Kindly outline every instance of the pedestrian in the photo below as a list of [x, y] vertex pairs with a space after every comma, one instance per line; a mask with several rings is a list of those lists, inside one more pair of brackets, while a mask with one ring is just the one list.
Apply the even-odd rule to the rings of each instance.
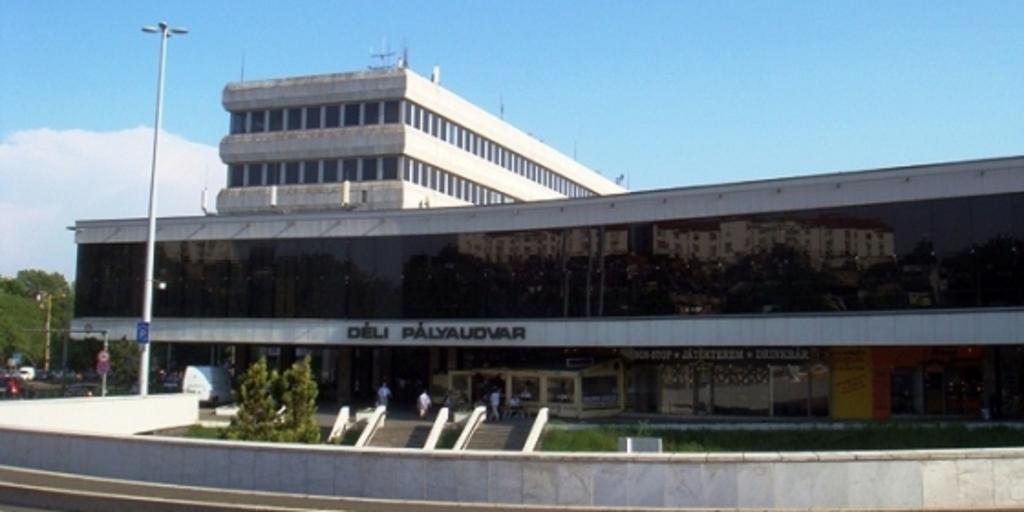
[[490, 414], [488, 415], [488, 419], [494, 419], [500, 422], [501, 418], [500, 408], [501, 400], [501, 395], [499, 389], [495, 387], [489, 396], [490, 408]]
[[420, 419], [426, 417], [428, 413], [431, 406], [431, 399], [427, 391], [425, 388], [417, 400], [417, 408]]
[[391, 392], [388, 387], [386, 382], [383, 382], [377, 392], [378, 399], [377, 401], [377, 405], [386, 407], [391, 396]]

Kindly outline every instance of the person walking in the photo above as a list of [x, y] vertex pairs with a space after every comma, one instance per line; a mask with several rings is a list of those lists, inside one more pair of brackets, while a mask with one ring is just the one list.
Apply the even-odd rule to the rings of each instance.
[[392, 394], [388, 387], [386, 382], [383, 382], [377, 392], [378, 399], [376, 404], [379, 406], [387, 406]]
[[495, 387], [489, 396], [490, 410], [488, 417], [489, 420], [493, 418], [494, 420], [499, 421], [501, 420], [500, 403], [501, 405], [501, 394], [498, 388]]
[[417, 407], [418, 413], [420, 418], [425, 418], [427, 415], [431, 406], [431, 399], [426, 389], [422, 391], [417, 400]]

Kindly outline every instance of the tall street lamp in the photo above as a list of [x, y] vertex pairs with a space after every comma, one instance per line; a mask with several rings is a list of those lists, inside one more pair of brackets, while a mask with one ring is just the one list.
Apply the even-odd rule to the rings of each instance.
[[[46, 310], [45, 328], [44, 332], [45, 336], [44, 347], [44, 362], [43, 369], [49, 373], [51, 363], [51, 356], [50, 352], [51, 342], [51, 329], [52, 303], [55, 295], [47, 291], [38, 291], [35, 297], [41, 308]], [[59, 294], [55, 298], [64, 298], [63, 294]]]
[[150, 348], [148, 340], [149, 327], [152, 320], [152, 305], [153, 301], [156, 219], [155, 214], [156, 208], [157, 161], [159, 134], [161, 126], [163, 104], [164, 76], [166, 53], [166, 42], [173, 35], [182, 35], [188, 32], [185, 28], [170, 28], [166, 22], [160, 21], [157, 26], [145, 26], [141, 28], [143, 32], [160, 34], [160, 50], [157, 99], [154, 130], [151, 170], [151, 179], [149, 191], [148, 226], [143, 302], [143, 312], [142, 325], [139, 330], [144, 331], [146, 339], [140, 339], [143, 345], [140, 363], [139, 388], [140, 396], [146, 396], [148, 392], [148, 383]]

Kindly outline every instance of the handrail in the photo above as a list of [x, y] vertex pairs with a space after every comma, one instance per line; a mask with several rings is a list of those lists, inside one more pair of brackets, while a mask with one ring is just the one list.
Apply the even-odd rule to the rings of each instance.
[[342, 406], [340, 409], [327, 440], [329, 443], [336, 439], [343, 437], [345, 431], [348, 428], [350, 420], [350, 410], [349, 406]]
[[360, 435], [354, 446], [357, 447], [364, 447], [368, 445], [373, 436], [379, 428], [383, 427], [386, 416], [386, 406], [377, 406], [371, 416], [367, 419], [366, 426]]
[[542, 407], [538, 412], [532, 426], [529, 434], [524, 444], [522, 451], [525, 452], [534, 452], [540, 440], [540, 437], [549, 419], [549, 409], [546, 407]]
[[467, 421], [455, 444], [452, 449], [457, 451], [464, 450], [468, 444], [470, 439], [485, 418], [486, 410], [485, 406], [476, 406]]
[[447, 423], [450, 413], [448, 407], [442, 407], [438, 412], [423, 448], [425, 450], [434, 450]]

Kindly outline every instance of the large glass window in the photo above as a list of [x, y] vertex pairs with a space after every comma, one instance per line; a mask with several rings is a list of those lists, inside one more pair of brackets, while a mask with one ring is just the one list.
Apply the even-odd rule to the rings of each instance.
[[374, 158], [365, 158], [361, 160], [362, 164], [361, 169], [361, 179], [364, 181], [378, 180], [378, 159]]
[[369, 102], [364, 105], [364, 120], [363, 124], [368, 125], [374, 125], [379, 123], [380, 104], [376, 102]]
[[298, 184], [300, 179], [299, 162], [285, 162], [285, 169], [284, 184], [289, 185], [294, 184]]
[[321, 107], [317, 106], [312, 107], [308, 107], [304, 110], [306, 115], [305, 122], [305, 129], [319, 129], [321, 126]]
[[269, 111], [268, 131], [278, 131], [282, 130], [283, 126], [283, 119], [284, 113], [282, 109], [275, 109]]
[[399, 122], [399, 101], [389, 101], [384, 103], [384, 123], [390, 124]]
[[238, 134], [246, 132], [246, 112], [232, 112], [231, 115], [230, 134]]
[[244, 166], [240, 165], [232, 165], [229, 170], [229, 174], [228, 187], [239, 187], [244, 186]]
[[386, 180], [393, 180], [398, 179], [398, 161], [397, 157], [386, 157], [382, 159], [382, 174], [381, 179]]
[[343, 181], [358, 181], [359, 178], [358, 173], [358, 159], [347, 159], [343, 161]]
[[338, 160], [325, 160], [323, 163], [323, 183], [332, 183], [338, 181]]
[[249, 186], [260, 186], [264, 185], [263, 170], [263, 163], [257, 163], [255, 164], [246, 164], [246, 170], [247, 174], [246, 183]]
[[266, 174], [267, 178], [266, 183], [268, 185], [276, 185], [281, 184], [281, 170], [280, 172], [281, 164], [279, 163], [267, 163]]
[[344, 107], [344, 126], [348, 127], [360, 125], [360, 104], [356, 103], [357, 104], [346, 104]]
[[250, 132], [257, 133], [265, 131], [265, 121], [266, 111], [253, 111], [249, 112], [250, 126]]
[[[758, 314], [905, 310], [919, 308], [1024, 307], [1024, 194], [1002, 195], [796, 211], [726, 217], [669, 220], [579, 229], [549, 229], [393, 238], [400, 249], [404, 282], [419, 284], [398, 294], [404, 311], [416, 311], [417, 318], [520, 318]], [[770, 402], [782, 414], [815, 414], [826, 405], [820, 399], [824, 385], [814, 364], [775, 368], [778, 392]], [[435, 190], [442, 187], [477, 203], [504, 202], [510, 199], [410, 159], [411, 180]], [[228, 168], [229, 186], [281, 184], [282, 163], [246, 164], [244, 179]], [[82, 283], [99, 278], [93, 258], [114, 258], [109, 265], [130, 267], [129, 262], [117, 260], [119, 252], [102, 252], [105, 244], [79, 246]], [[947, 233], [933, 227], [949, 218], [938, 210], [969, 211], [968, 222], [950, 222], [959, 233]], [[79, 314], [128, 317], [138, 312], [116, 309], [88, 309]], [[357, 180], [358, 159], [343, 160], [341, 179]], [[206, 252], [169, 253], [169, 272], [185, 257], [207, 259]], [[287, 162], [284, 183], [300, 183], [298, 162]], [[260, 254], [274, 262], [277, 240], [264, 240]], [[392, 179], [389, 156], [381, 163], [366, 164]], [[707, 374], [708, 385], [726, 385], [730, 374]], [[344, 241], [353, 247], [375, 243], [376, 236]], [[257, 269], [224, 264], [254, 280]], [[802, 385], [803, 406], [785, 397]], [[259, 278], [276, 284], [274, 271], [261, 270]], [[212, 294], [220, 281], [213, 280], [198, 288]], [[742, 403], [715, 402], [721, 407], [740, 408]], [[324, 162], [324, 179], [330, 181], [331, 164]], [[113, 307], [120, 302], [105, 301], [95, 307]], [[245, 314], [264, 315], [262, 306]], [[404, 313], [377, 311], [374, 317]], [[403, 294], [414, 290], [430, 290], [427, 294]], [[173, 310], [173, 316], [188, 316], [184, 310]], [[141, 281], [141, 276], [122, 277]]]
[[303, 178], [302, 182], [306, 184], [314, 184], [319, 182], [319, 161], [306, 161], [303, 165]]
[[287, 110], [287, 130], [298, 130], [302, 128], [302, 109], [296, 108], [292, 108]]
[[339, 127], [340, 123], [340, 106], [336, 105], [330, 105], [325, 108], [325, 128], [334, 128]]

